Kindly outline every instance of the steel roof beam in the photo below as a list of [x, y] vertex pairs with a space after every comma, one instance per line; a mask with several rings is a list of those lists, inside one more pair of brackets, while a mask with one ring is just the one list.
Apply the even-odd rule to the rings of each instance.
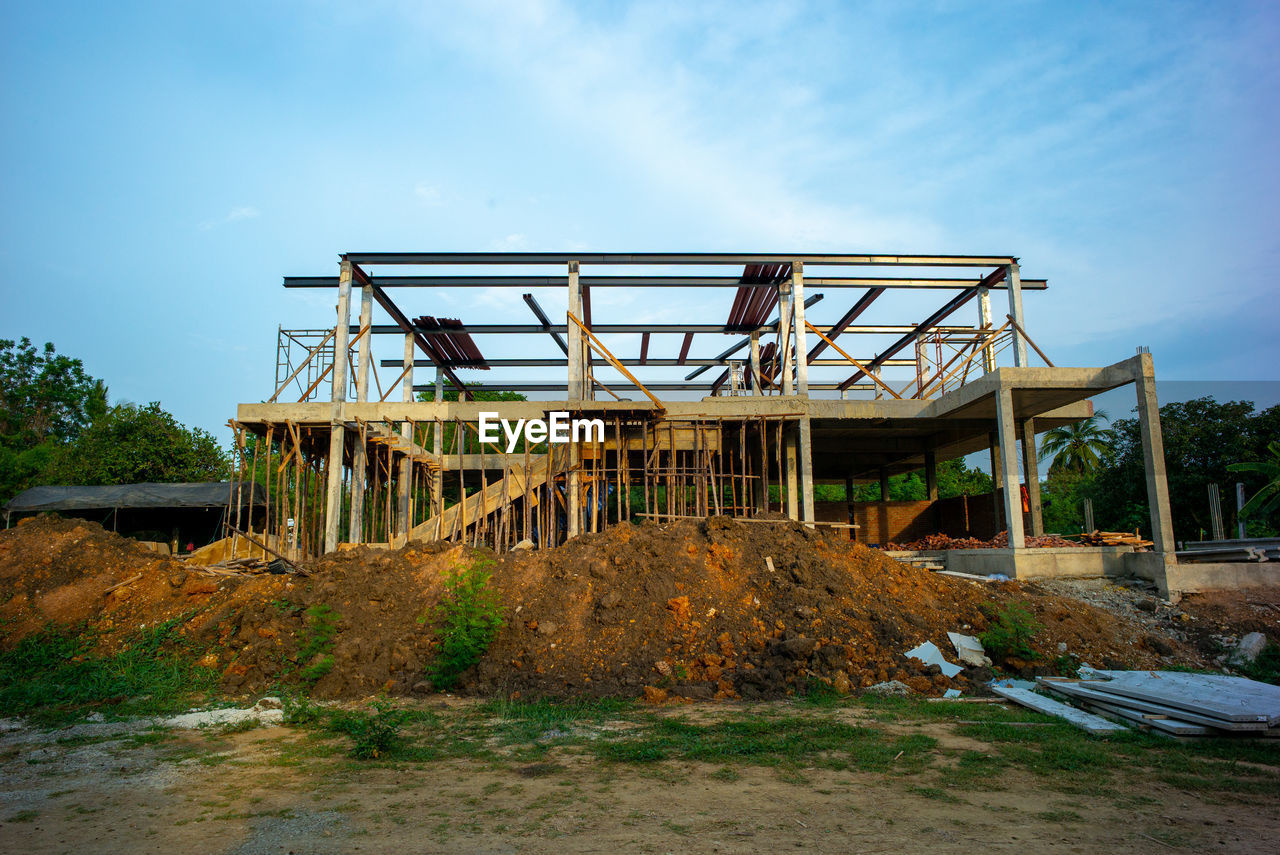
[[917, 255], [884, 254], [738, 253], [606, 253], [496, 252], [460, 253], [346, 253], [343, 258], [359, 265], [466, 265], [478, 264], [499, 265], [565, 265], [574, 260], [584, 264], [611, 265], [720, 265], [770, 264], [802, 262], [808, 265], [908, 266], [968, 267], [987, 268], [1018, 263], [1018, 257], [1009, 256]]
[[[532, 294], [527, 293], [523, 295], [523, 299], [533, 312], [542, 325], [544, 330], [549, 333], [559, 347], [567, 356], [569, 352], [568, 346], [559, 333], [553, 330], [551, 322]], [[567, 359], [565, 362], [567, 366]]]
[[[381, 288], [416, 287], [511, 287], [525, 288], [546, 287], [567, 288], [567, 276], [379, 276], [377, 280]], [[581, 276], [582, 287], [679, 287], [726, 287], [771, 288], [777, 286], [769, 283], [742, 283], [740, 277], [724, 276]], [[980, 279], [964, 278], [828, 277], [806, 277], [806, 285], [811, 287], [917, 289], [957, 289], [971, 287], [979, 283]], [[335, 288], [339, 285], [337, 276], [288, 276], [282, 280], [285, 288]], [[1047, 279], [1022, 279], [1021, 283], [1023, 290], [1043, 290], [1047, 288]], [[991, 287], [996, 290], [1007, 288], [1003, 282]]]

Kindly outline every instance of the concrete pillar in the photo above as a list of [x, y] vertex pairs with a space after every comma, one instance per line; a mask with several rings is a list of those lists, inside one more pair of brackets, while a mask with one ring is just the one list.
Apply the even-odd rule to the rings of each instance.
[[[412, 461], [408, 453], [400, 461], [399, 467], [398, 500], [398, 521], [397, 530], [400, 535], [406, 536], [411, 527], [412, 511]], [[404, 375], [402, 379], [402, 400], [407, 403], [413, 401], [413, 365], [415, 353], [415, 341], [412, 332], [404, 335]], [[401, 435], [411, 447], [415, 440], [410, 423], [406, 421], [401, 423]]]
[[997, 431], [993, 431], [989, 433], [990, 464], [992, 481], [993, 518], [995, 533], [1004, 527], [1002, 520], [1003, 509], [999, 493], [1003, 480], [1003, 468]]
[[1030, 509], [1031, 533], [1034, 537], [1044, 535], [1040, 484], [1038, 474], [1038, 457], [1035, 438], [1035, 419], [1027, 419], [1022, 422], [1022, 441], [1024, 468], [1024, 478], [1028, 493]]
[[[353, 453], [349, 529], [349, 542], [363, 542], [363, 513], [367, 468], [367, 449], [364, 441], [357, 441]], [[370, 374], [371, 333], [367, 333], [359, 340], [357, 355], [356, 398], [357, 402], [367, 402]], [[359, 325], [362, 329], [371, 323], [373, 298], [372, 287], [368, 285], [362, 287]]]
[[1159, 409], [1156, 393], [1153, 362], [1150, 354], [1142, 353], [1137, 356], [1139, 362], [1135, 377], [1139, 422], [1143, 451], [1148, 501], [1150, 513], [1154, 551], [1164, 555], [1166, 563], [1174, 560], [1175, 544], [1173, 532]]
[[763, 395], [763, 385], [761, 377], [760, 352], [760, 331], [755, 331], [750, 334], [750, 373], [753, 395]]
[[935, 502], [938, 498], [937, 467], [936, 452], [932, 451], [926, 451], [924, 471], [927, 495], [927, 499]]
[[[577, 324], [569, 320], [569, 398], [571, 402], [580, 402], [586, 399], [586, 381], [584, 351], [585, 336]], [[581, 450], [578, 443], [569, 443], [569, 471], [567, 477], [566, 498], [568, 537], [572, 538], [580, 534], [580, 480]], [[568, 310], [585, 323], [581, 287], [579, 276], [580, 266], [578, 261], [570, 261], [568, 265]]]
[[325, 535], [325, 552], [337, 550], [340, 534], [341, 504], [343, 473], [344, 429], [342, 409], [346, 398], [347, 384], [347, 354], [349, 339], [350, 307], [352, 264], [344, 259], [341, 264], [340, 271], [331, 391], [331, 433], [327, 469]]
[[[981, 334], [988, 334], [993, 325], [990, 292], [986, 287], [978, 289], [979, 315], [979, 327], [986, 332]], [[995, 359], [993, 346], [989, 345], [983, 348], [983, 354], [981, 358], [982, 370], [985, 375], [995, 369]]]
[[[1009, 303], [1009, 313], [1022, 329], [1026, 329], [1022, 306], [1019, 265], [1015, 263], [1007, 266], [1006, 271], [1006, 281]], [[1028, 366], [1027, 343], [1022, 334], [1016, 328], [1012, 330], [1013, 336], [1014, 365], [1018, 367]]]
[[890, 497], [889, 474], [886, 467], [881, 467], [879, 470], [880, 502], [888, 502]]
[[[803, 262], [795, 261], [792, 265], [792, 303], [794, 314], [794, 349], [796, 365], [797, 386], [796, 393], [807, 400], [809, 395], [807, 365], [807, 328], [805, 320], [805, 307], [803, 273]], [[811, 420], [806, 408], [805, 414], [801, 417], [798, 434], [800, 481], [801, 518], [806, 523], [813, 523], [815, 519], [813, 471], [811, 440]]]
[[1002, 460], [1007, 463], [1002, 468], [1001, 486], [1004, 492], [1004, 507], [1010, 547], [1014, 549], [1025, 549], [1025, 543], [1019, 486], [1015, 462], [1017, 453], [1013, 406], [1011, 390], [1006, 387], [1001, 387], [996, 396], [996, 402], [999, 446]]

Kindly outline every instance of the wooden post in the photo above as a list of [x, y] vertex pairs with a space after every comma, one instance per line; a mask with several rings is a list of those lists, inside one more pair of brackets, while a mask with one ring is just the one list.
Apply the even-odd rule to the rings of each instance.
[[[405, 420], [401, 426], [401, 436], [409, 445], [401, 459], [398, 489], [398, 508], [399, 520], [397, 528], [398, 535], [406, 536], [412, 527], [411, 516], [411, 489], [413, 465], [412, 449], [416, 441], [414, 436], [412, 422]], [[404, 339], [404, 373], [402, 381], [402, 400], [407, 403], [413, 402], [413, 365], [415, 353], [413, 333], [406, 333]]]
[[[349, 532], [348, 541], [356, 543], [363, 542], [363, 518], [368, 464], [366, 442], [366, 433], [362, 428], [361, 439], [353, 448]], [[367, 402], [370, 371], [370, 361], [371, 335], [365, 334], [359, 338], [357, 359], [356, 402]], [[359, 326], [362, 330], [371, 325], [373, 296], [371, 285], [365, 285], [361, 291], [361, 302]]]
[[345, 258], [341, 263], [340, 270], [331, 393], [330, 439], [326, 492], [325, 552], [336, 550], [339, 542], [340, 531], [342, 476], [345, 436], [342, 418], [347, 386], [346, 359], [349, 337], [352, 266]]

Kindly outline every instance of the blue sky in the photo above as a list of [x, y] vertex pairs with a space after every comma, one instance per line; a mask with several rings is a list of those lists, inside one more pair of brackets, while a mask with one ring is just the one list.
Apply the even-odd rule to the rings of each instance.
[[[276, 328], [332, 324], [332, 294], [282, 290], [282, 275], [334, 274], [340, 251], [585, 250], [910, 252], [1020, 255], [1024, 276], [1050, 279], [1050, 291], [1026, 296], [1029, 332], [1059, 365], [1107, 365], [1149, 345], [1166, 381], [1257, 380], [1258, 397], [1276, 399], [1280, 171], [1275, 154], [1280, 98], [1280, 8], [1273, 4], [898, 3], [272, 3], [2, 3], [6, 48], [0, 59], [0, 254], [5, 264], [0, 337], [50, 340], [109, 383], [114, 400], [160, 401], [186, 423], [218, 430], [241, 403], [271, 395]], [[723, 318], [732, 293], [672, 305], [648, 293], [596, 292], [595, 320]], [[519, 293], [474, 292], [456, 297], [399, 291], [407, 313], [528, 322]], [[881, 299], [866, 323], [918, 321], [946, 294]], [[810, 317], [830, 323], [848, 307], [833, 291]], [[720, 352], [723, 336], [695, 340], [695, 356]], [[376, 356], [399, 356], [399, 341], [379, 339]], [[563, 311], [563, 294], [545, 293], [543, 305]], [[883, 342], [865, 341], [854, 348], [869, 356]], [[511, 354], [489, 339], [486, 355]]]

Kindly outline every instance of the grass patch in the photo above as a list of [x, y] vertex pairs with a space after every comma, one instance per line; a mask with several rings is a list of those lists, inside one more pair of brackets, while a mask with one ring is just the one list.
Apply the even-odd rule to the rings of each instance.
[[189, 707], [194, 699], [202, 699], [216, 686], [217, 672], [194, 664], [202, 653], [176, 631], [192, 615], [188, 614], [140, 631], [126, 641], [117, 652], [105, 655], [94, 651], [95, 635], [84, 631], [61, 630], [51, 626], [25, 639], [0, 656], [0, 707], [10, 714], [26, 716], [35, 723], [51, 726], [73, 721], [95, 711], [114, 717], [173, 714]]

